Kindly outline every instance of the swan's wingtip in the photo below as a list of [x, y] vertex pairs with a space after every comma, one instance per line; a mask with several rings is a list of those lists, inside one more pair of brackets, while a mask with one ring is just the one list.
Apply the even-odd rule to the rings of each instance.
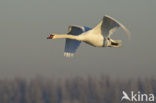
[[74, 55], [74, 53], [66, 52], [64, 52], [64, 56], [68, 58], [75, 56]]
[[119, 24], [121, 28], [125, 31], [128, 37], [128, 40], [131, 40], [131, 34], [129, 30], [121, 23], [117, 20], [110, 16], [106, 14], [105, 16], [104, 14], [104, 19], [105, 17], [110, 19], [114, 21]]

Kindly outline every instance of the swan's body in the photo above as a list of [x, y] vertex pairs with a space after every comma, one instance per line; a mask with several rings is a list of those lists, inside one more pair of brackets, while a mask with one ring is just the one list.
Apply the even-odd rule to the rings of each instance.
[[46, 39], [66, 39], [65, 50], [65, 51], [64, 55], [68, 57], [73, 56], [76, 51], [76, 50], [79, 46], [81, 42], [81, 41], [96, 47], [121, 47], [121, 40], [114, 40], [109, 37], [114, 33], [112, 32], [114, 32], [120, 27], [125, 30], [129, 37], [130, 35], [130, 34], [128, 30], [127, 30], [125, 26], [124, 26], [116, 20], [109, 16], [104, 16], [103, 20], [95, 27], [92, 29], [88, 27], [84, 26], [69, 26], [67, 34], [52, 34]]
[[101, 35], [99, 34], [93, 35], [92, 36], [93, 32], [92, 30], [89, 31], [84, 33], [80, 35], [79, 36], [80, 40], [81, 40], [93, 46], [98, 47], [103, 47], [104, 41], [104, 37]]

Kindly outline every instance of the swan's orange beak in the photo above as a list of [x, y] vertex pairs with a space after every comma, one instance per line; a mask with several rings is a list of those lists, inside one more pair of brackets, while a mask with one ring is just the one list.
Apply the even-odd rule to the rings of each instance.
[[54, 35], [52, 34], [50, 34], [48, 38], [47, 36], [47, 39], [53, 39]]

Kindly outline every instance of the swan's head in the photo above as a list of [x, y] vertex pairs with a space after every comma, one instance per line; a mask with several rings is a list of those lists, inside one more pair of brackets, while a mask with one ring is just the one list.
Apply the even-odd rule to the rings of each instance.
[[107, 46], [110, 47], [121, 47], [121, 45], [122, 41], [120, 40], [114, 40], [110, 38], [108, 38], [107, 42]]
[[53, 39], [54, 35], [52, 34], [51, 34], [46, 38], [49, 39]]

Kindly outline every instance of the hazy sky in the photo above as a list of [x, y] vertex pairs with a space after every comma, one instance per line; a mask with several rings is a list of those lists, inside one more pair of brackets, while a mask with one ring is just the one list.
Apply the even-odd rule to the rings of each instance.
[[[53, 75], [58, 76], [69, 76], [82, 75], [84, 76], [89, 74], [92, 75], [98, 75], [103, 74], [110, 75], [113, 77], [129, 77], [127, 78], [138, 77], [155, 76], [156, 72], [156, 48], [155, 44], [156, 38], [156, 31], [155, 33], [156, 25], [156, 0], [61, 0], [2, 0], [0, 3], [0, 77], [9, 78], [21, 76], [26, 77], [33, 77], [37, 75], [46, 76], [48, 77]], [[47, 36], [45, 33], [49, 32], [62, 33], [66, 33], [69, 25], [83, 25], [93, 27], [107, 14], [115, 18], [125, 25], [130, 31], [132, 35], [132, 39], [129, 42], [124, 32], [124, 31], [120, 29], [111, 37], [117, 39], [123, 39], [123, 48], [98, 48], [92, 47], [84, 43], [83, 42], [77, 52], [75, 57], [71, 59], [66, 58], [63, 56], [65, 40], [47, 40], [43, 38]]]

